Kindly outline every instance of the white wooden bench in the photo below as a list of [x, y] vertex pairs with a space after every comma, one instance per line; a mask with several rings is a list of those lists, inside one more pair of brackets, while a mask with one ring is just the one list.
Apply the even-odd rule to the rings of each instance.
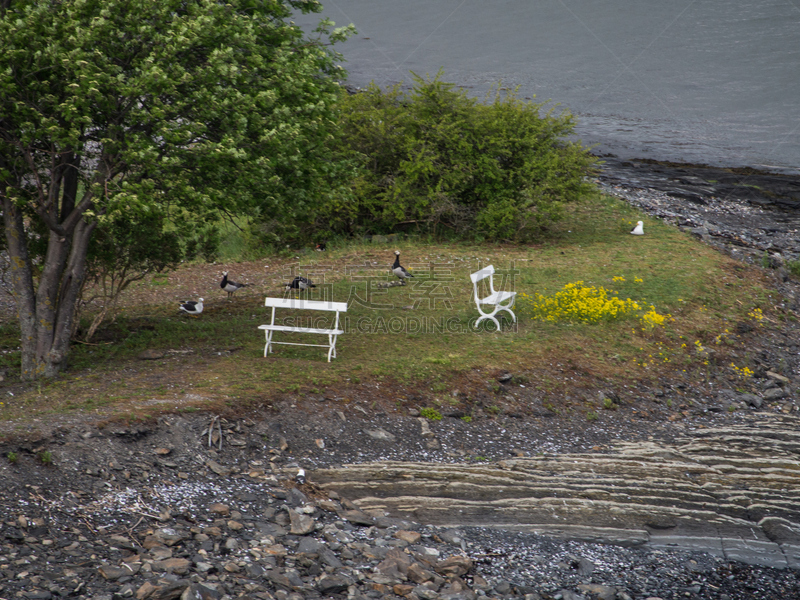
[[[280, 298], [266, 297], [265, 306], [272, 308], [271, 320], [270, 324], [261, 325], [257, 328], [265, 330], [266, 342], [264, 353], [265, 358], [270, 352], [274, 352], [271, 345], [278, 344], [319, 347], [328, 348], [328, 362], [336, 356], [336, 346], [337, 336], [345, 332], [339, 328], [339, 314], [347, 311], [347, 303], [305, 300], [289, 298]], [[332, 328], [305, 327], [289, 325], [279, 325], [275, 323], [276, 309], [285, 309], [335, 312], [335, 319]], [[272, 336], [276, 332], [306, 333], [328, 335], [328, 344], [314, 344], [279, 341], [275, 341]]]
[[[512, 310], [515, 300], [516, 292], [497, 291], [494, 289], [493, 278], [495, 271], [493, 265], [490, 265], [470, 275], [474, 290], [473, 296], [480, 315], [474, 326], [477, 328], [482, 321], [488, 319], [492, 320], [497, 327], [498, 331], [501, 329], [500, 324], [496, 316], [498, 312], [504, 311], [509, 313], [515, 323], [517, 318]], [[482, 298], [481, 289], [481, 282], [488, 278], [489, 295]], [[492, 312], [484, 312], [483, 305], [487, 305], [492, 307]]]

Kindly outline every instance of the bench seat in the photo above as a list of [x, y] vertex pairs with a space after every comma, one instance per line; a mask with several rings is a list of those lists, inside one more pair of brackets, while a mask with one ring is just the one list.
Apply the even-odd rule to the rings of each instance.
[[[258, 329], [286, 332], [321, 334], [328, 334], [339, 335], [344, 333], [344, 330], [334, 329], [320, 329], [290, 326], [276, 325], [260, 325]], [[278, 341], [273, 343], [279, 343]]]

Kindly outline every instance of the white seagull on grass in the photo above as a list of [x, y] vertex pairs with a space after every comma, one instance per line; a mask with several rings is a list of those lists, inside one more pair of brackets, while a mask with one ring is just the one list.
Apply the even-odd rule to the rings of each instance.
[[201, 298], [197, 301], [182, 301], [179, 307], [179, 310], [185, 312], [190, 315], [197, 316], [203, 312], [203, 298]]
[[636, 226], [634, 228], [630, 233], [633, 235], [644, 235], [643, 228], [643, 221], [638, 221]]

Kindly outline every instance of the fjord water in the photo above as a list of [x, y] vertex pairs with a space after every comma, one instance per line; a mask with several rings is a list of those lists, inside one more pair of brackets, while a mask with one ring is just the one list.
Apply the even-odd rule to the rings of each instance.
[[[323, 0], [324, 13], [339, 26], [354, 23], [359, 33], [337, 48], [344, 56], [350, 85], [364, 87], [372, 81], [382, 87], [397, 83], [411, 85], [411, 72], [434, 75], [443, 68], [443, 78], [481, 99], [497, 85], [517, 89], [520, 96], [559, 105], [556, 110], [569, 109], [577, 118], [577, 136], [598, 153], [609, 153], [624, 158], [643, 158], [724, 166], [748, 166], [800, 175], [800, 0]], [[319, 20], [319, 14], [294, 19], [305, 28]]]

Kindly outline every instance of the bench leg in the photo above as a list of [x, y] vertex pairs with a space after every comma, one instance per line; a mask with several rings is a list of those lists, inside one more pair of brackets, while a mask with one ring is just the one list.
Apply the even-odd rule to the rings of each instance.
[[335, 347], [337, 339], [337, 336], [333, 334], [329, 334], [329, 345], [328, 358], [328, 362], [331, 362], [331, 358], [336, 358], [336, 349]]
[[272, 336], [274, 332], [271, 330], [265, 330], [266, 339], [266, 343], [264, 351], [264, 357], [267, 357], [268, 353], [275, 351], [271, 347]]

